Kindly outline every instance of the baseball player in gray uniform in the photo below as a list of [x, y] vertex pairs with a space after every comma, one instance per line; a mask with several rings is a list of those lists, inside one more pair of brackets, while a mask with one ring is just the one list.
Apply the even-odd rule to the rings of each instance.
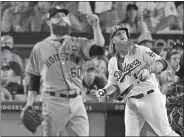
[[122, 92], [133, 83], [135, 83], [133, 87], [127, 95], [125, 111], [125, 124], [126, 136], [140, 136], [141, 129], [146, 121], [159, 136], [179, 136], [171, 128], [169, 124], [165, 106], [166, 102], [166, 98], [160, 91], [158, 87], [158, 83], [151, 73], [156, 73], [165, 70], [167, 67], [167, 62], [148, 48], [140, 45], [134, 44], [129, 40], [129, 36], [128, 29], [123, 27], [116, 25], [112, 27], [110, 36], [111, 40], [111, 44], [109, 49], [113, 56], [110, 60], [108, 66], [109, 77], [107, 85], [104, 88], [97, 91], [96, 95], [100, 102], [106, 95], [109, 95], [115, 91], [117, 86], [119, 87]]
[[65, 135], [74, 136], [89, 136], [89, 125], [87, 113], [83, 102], [81, 94], [82, 84], [82, 66], [85, 59], [90, 59], [98, 55], [104, 55], [104, 43], [105, 41], [100, 29], [99, 22], [99, 18], [93, 14], [87, 15], [88, 23], [92, 26], [94, 35], [94, 40], [89, 40], [85, 38], [79, 38], [68, 36], [71, 22], [68, 18], [69, 11], [65, 9], [60, 9], [55, 7], [48, 11], [47, 18], [47, 23], [50, 28], [50, 36], [43, 40], [39, 42], [34, 46], [29, 59], [28, 64], [26, 68], [26, 72], [29, 73], [30, 79], [28, 97], [27, 103], [25, 107], [34, 105], [35, 98], [40, 87], [40, 80], [42, 80], [43, 104], [42, 114], [44, 119], [43, 122], [43, 136], [61, 136]]

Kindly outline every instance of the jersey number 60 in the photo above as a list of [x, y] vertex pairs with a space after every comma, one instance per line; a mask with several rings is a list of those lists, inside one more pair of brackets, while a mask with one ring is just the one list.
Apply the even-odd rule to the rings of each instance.
[[73, 78], [77, 77], [81, 77], [81, 67], [77, 67], [79, 68], [71, 68], [71, 75]]

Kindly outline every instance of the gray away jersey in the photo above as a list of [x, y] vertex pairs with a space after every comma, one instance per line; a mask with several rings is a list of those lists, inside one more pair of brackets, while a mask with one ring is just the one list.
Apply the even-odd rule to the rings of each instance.
[[90, 58], [89, 53], [90, 48], [94, 43], [94, 41], [86, 39], [87, 38], [78, 38], [74, 37], [66, 36], [62, 44], [60, 42], [56, 41], [53, 40], [49, 37], [40, 42], [37, 43], [34, 47], [32, 51], [26, 68], [26, 72], [36, 75], [41, 77], [43, 84], [43, 91], [59, 91], [74, 90], [81, 91], [82, 81], [82, 65], [84, 61], [84, 59], [89, 58]]

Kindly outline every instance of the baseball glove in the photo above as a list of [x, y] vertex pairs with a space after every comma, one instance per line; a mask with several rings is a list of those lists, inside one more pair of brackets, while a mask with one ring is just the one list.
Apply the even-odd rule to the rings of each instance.
[[37, 113], [35, 109], [31, 106], [27, 106], [29, 107], [25, 107], [22, 111], [21, 116], [21, 123], [23, 123], [23, 124], [30, 132], [35, 133], [36, 133], [37, 129], [37, 128], [41, 123], [43, 119], [41, 115]]

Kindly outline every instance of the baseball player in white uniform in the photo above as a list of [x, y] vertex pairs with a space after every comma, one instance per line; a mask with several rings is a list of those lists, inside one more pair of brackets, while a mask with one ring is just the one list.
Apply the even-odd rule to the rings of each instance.
[[43, 122], [43, 136], [61, 136], [65, 135], [72, 136], [89, 136], [89, 124], [87, 114], [82, 98], [81, 94], [82, 84], [82, 69], [83, 63], [85, 59], [90, 59], [96, 56], [104, 54], [104, 43], [105, 41], [100, 29], [99, 22], [99, 18], [93, 14], [87, 15], [88, 23], [92, 26], [94, 34], [94, 40], [89, 40], [85, 38], [69, 37], [70, 21], [68, 18], [69, 11], [65, 9], [52, 8], [48, 13], [47, 22], [50, 28], [50, 36], [43, 40], [37, 43], [34, 47], [31, 53], [30, 58], [25, 71], [29, 73], [30, 79], [28, 97], [27, 103], [25, 107], [32, 106], [35, 100], [38, 91], [40, 87], [40, 80], [42, 80], [43, 104], [42, 114], [44, 119]]
[[165, 70], [167, 67], [167, 62], [148, 48], [144, 46], [134, 44], [129, 40], [129, 36], [128, 29], [124, 28], [119, 25], [112, 26], [110, 37], [110, 47], [109, 51], [111, 52], [113, 56], [110, 60], [108, 66], [109, 77], [107, 85], [104, 88], [97, 91], [96, 95], [100, 102], [106, 95], [112, 94], [116, 90], [116, 86], [118, 86], [122, 92], [133, 83], [136, 79], [140, 81], [134, 84], [134, 86], [127, 95], [125, 113], [125, 124], [126, 136], [140, 136], [141, 129], [146, 121], [159, 136], [179, 136], [171, 128], [169, 124], [165, 106], [166, 102], [166, 97], [159, 91], [158, 84], [155, 78], [150, 74], [159, 72]]

